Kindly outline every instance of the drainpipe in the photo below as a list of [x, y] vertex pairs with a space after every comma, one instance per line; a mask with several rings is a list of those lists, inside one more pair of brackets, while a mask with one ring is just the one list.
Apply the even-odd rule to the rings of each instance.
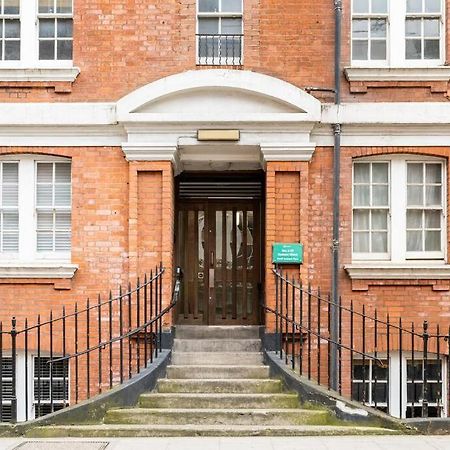
[[[330, 339], [335, 342], [339, 342], [339, 308], [340, 304], [339, 283], [339, 232], [340, 210], [340, 161], [341, 139], [341, 125], [335, 122], [332, 126], [334, 134], [333, 179], [333, 225], [332, 248], [332, 289], [331, 321]], [[335, 59], [334, 63], [335, 91], [335, 105], [339, 106], [341, 101], [341, 31], [342, 9], [342, 0], [334, 0], [335, 20]], [[338, 391], [340, 383], [339, 377], [340, 373], [339, 366], [339, 352], [337, 344], [332, 344], [330, 358], [330, 385], [333, 390]]]

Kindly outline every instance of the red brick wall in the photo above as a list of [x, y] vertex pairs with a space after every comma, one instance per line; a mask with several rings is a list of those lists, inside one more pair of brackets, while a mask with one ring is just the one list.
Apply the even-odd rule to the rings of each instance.
[[[195, 58], [196, 0], [155, 0], [150, 3], [133, 1], [111, 2], [104, 0], [78, 0], [75, 4], [74, 29], [74, 65], [81, 69], [81, 73], [72, 87], [72, 93], [56, 93], [51, 83], [20, 84], [16, 83], [0, 83], [0, 101], [14, 102], [33, 101], [114, 101], [143, 85], [172, 74], [204, 67], [197, 67]], [[265, 73], [288, 81], [300, 87], [310, 86], [333, 89], [334, 43], [334, 6], [331, 0], [314, 1], [310, 0], [245, 0], [244, 22], [245, 48], [243, 66], [237, 68]], [[399, 88], [399, 83], [384, 83], [369, 88], [366, 94], [350, 94], [348, 84], [342, 76], [342, 83], [345, 101], [445, 101], [445, 87], [416, 82]], [[344, 0], [343, 11], [343, 67], [349, 66], [350, 58], [350, 0]], [[332, 100], [332, 94], [315, 92], [316, 96], [328, 101]], [[360, 91], [365, 86], [356, 86]]]

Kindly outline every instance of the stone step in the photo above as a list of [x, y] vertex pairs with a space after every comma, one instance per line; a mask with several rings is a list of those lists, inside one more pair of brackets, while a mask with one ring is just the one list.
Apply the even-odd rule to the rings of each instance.
[[192, 365], [176, 365], [167, 367], [167, 378], [184, 379], [204, 379], [235, 378], [233, 379], [242, 378], [250, 379], [255, 378], [260, 379], [269, 377], [269, 367], [261, 365], [239, 366], [232, 366]]
[[178, 339], [258, 339], [260, 336], [260, 326], [209, 326], [187, 325], [175, 326], [175, 337]]
[[381, 428], [371, 427], [343, 426], [324, 425], [320, 426], [310, 425], [291, 426], [237, 425], [230, 426], [216, 425], [186, 425], [182, 426], [172, 425], [145, 425], [139, 424], [123, 425], [101, 424], [103, 425], [74, 425], [46, 426], [29, 429], [26, 433], [26, 437], [31, 438], [90, 437], [94, 438], [113, 437], [175, 437], [204, 436], [223, 436], [227, 437], [242, 436], [337, 436], [360, 435], [387, 435], [400, 434], [399, 431]]
[[147, 393], [140, 396], [139, 402], [139, 406], [146, 408], [238, 408], [242, 407], [249, 408], [267, 409], [270, 408], [295, 408], [299, 406], [298, 395], [289, 393], [259, 394], [213, 393], [206, 394], [176, 393]]
[[129, 409], [117, 409], [109, 410], [105, 416], [104, 423], [109, 424], [141, 424], [148, 425], [152, 424], [163, 425], [175, 425], [184, 426], [187, 424], [218, 425], [222, 424], [227, 426], [236, 425], [324, 425], [329, 423], [330, 417], [329, 412], [324, 410], [302, 409], [261, 409], [257, 410], [245, 409], [161, 409], [131, 408]]
[[157, 383], [157, 392], [164, 393], [179, 393], [183, 392], [188, 393], [278, 393], [282, 391], [282, 384], [280, 380], [268, 379], [190, 379], [160, 379]]
[[261, 351], [261, 339], [174, 339], [173, 348], [174, 352], [180, 351], [185, 352], [257, 352]]
[[171, 358], [172, 365], [235, 365], [259, 365], [263, 363], [263, 356], [261, 352], [173, 352]]

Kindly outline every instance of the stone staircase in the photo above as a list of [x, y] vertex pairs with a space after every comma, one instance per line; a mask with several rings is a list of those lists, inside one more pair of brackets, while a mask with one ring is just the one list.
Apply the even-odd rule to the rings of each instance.
[[315, 435], [392, 434], [393, 430], [371, 427], [360, 427], [338, 422], [328, 410], [301, 406], [297, 394], [285, 391], [281, 381], [269, 378], [269, 367], [264, 366], [258, 327], [239, 327], [233, 326], [221, 327], [177, 326], [171, 363], [167, 370], [167, 378], [158, 381], [155, 391], [141, 395], [138, 406], [133, 408], [113, 409], [107, 411], [103, 424], [93, 425], [49, 426], [32, 429], [27, 435], [31, 437], [133, 437], [156, 436], [290, 436]]

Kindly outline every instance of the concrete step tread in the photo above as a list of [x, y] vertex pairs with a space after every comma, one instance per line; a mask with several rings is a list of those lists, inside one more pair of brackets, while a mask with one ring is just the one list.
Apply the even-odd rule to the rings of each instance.
[[267, 378], [256, 379], [254, 378], [211, 378], [207, 379], [187, 378], [164, 378], [157, 380], [165, 383], [176, 382], [176, 383], [180, 382], [185, 383], [196, 383], [200, 384], [209, 383], [211, 384], [219, 382], [228, 383], [226, 384], [233, 383], [253, 383], [257, 384], [263, 382], [281, 383], [281, 381], [277, 379]]
[[109, 410], [108, 412], [115, 412], [139, 414], [155, 413], [160, 414], [169, 414], [178, 413], [183, 414], [192, 413], [213, 414], [217, 413], [226, 414], [228, 413], [233, 414], [256, 414], [260, 415], [271, 414], [289, 414], [296, 413], [308, 415], [327, 415], [329, 411], [318, 409], [286, 408], [269, 408], [259, 409], [237, 408], [191, 408], [147, 408], [140, 407], [136, 408], [117, 408]]
[[26, 437], [77, 437], [82, 436], [86, 437], [105, 436], [116, 437], [135, 436], [251, 436], [261, 435], [272, 436], [284, 436], [351, 435], [390, 435], [402, 433], [396, 430], [374, 427], [345, 426], [333, 425], [287, 425], [283, 426], [251, 425], [230, 425], [225, 427], [221, 425], [186, 425], [180, 426], [176, 425], [114, 424], [100, 424], [98, 425], [67, 425], [38, 427], [30, 430], [26, 433]]
[[251, 399], [252, 398], [266, 398], [270, 397], [283, 398], [291, 398], [293, 397], [298, 398], [298, 395], [295, 393], [253, 393], [249, 394], [245, 393], [183, 393], [166, 393], [150, 392], [148, 393], [141, 394], [141, 398], [144, 397], [170, 397], [175, 398], [179, 397], [186, 398], [198, 398], [200, 395], [202, 398], [221, 399], [230, 397], [235, 398], [239, 398], [239, 397]]
[[240, 351], [222, 351], [218, 352], [192, 351], [186, 351], [172, 350], [172, 364], [176, 365], [180, 364], [185, 365], [199, 365], [197, 364], [206, 365], [238, 365], [261, 364], [263, 363], [263, 353], [259, 351]]
[[215, 364], [214, 365], [196, 364], [189, 365], [183, 364], [176, 364], [174, 365], [172, 364], [167, 366], [167, 368], [183, 368], [191, 370], [194, 368], [203, 369], [225, 369], [229, 368], [244, 369], [258, 369], [262, 368], [265, 369], [269, 366], [263, 364], [255, 365], [241, 365], [225, 364], [221, 365]]
[[174, 343], [177, 342], [206, 342], [211, 343], [218, 342], [222, 343], [233, 342], [231, 343], [238, 342], [245, 342], [260, 343], [262, 339], [256, 338], [210, 338], [206, 339], [198, 338], [174, 338]]

